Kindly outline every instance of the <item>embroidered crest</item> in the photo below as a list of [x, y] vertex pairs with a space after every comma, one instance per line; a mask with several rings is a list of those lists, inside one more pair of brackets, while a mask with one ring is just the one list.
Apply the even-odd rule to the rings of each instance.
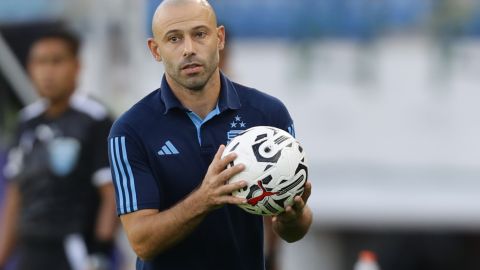
[[230, 129], [227, 133], [227, 144], [234, 138], [245, 130], [247, 129], [246, 124], [242, 119], [242, 117], [238, 115], [236, 115], [233, 120], [229, 124]]

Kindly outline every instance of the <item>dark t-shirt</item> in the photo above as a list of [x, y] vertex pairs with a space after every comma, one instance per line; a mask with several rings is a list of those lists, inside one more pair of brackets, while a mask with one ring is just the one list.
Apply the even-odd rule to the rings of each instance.
[[62, 240], [67, 234], [78, 233], [89, 239], [92, 235], [95, 218], [99, 201], [97, 186], [110, 182], [111, 176], [108, 166], [108, 156], [105, 142], [112, 122], [103, 106], [99, 103], [84, 96], [75, 95], [71, 98], [70, 107], [63, 114], [55, 118], [47, 118], [44, 113], [47, 105], [41, 101], [28, 106], [22, 111], [17, 134], [17, 142], [10, 152], [9, 161], [5, 169], [5, 173], [9, 181], [18, 185], [21, 197], [21, 205], [19, 225], [19, 235], [21, 240], [35, 239], [52, 240]]

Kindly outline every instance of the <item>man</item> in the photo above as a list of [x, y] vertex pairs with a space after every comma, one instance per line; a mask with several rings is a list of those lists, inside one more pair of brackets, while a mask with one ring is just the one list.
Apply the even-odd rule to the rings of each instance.
[[11, 151], [8, 163], [5, 168], [5, 175], [9, 180], [6, 197], [6, 201], [0, 234], [0, 270], [4, 266], [15, 245], [18, 251], [17, 269], [85, 269], [87, 253], [94, 254], [96, 259], [108, 253], [111, 248], [116, 225], [114, 193], [105, 145], [111, 121], [104, 107], [91, 99], [75, 93], [76, 85], [80, 67], [79, 58], [79, 41], [74, 35], [65, 31], [47, 33], [35, 41], [30, 49], [27, 66], [33, 83], [42, 99], [34, 104], [28, 106], [22, 111], [18, 128], [16, 145]]
[[[232, 82], [219, 71], [219, 50], [224, 49], [225, 31], [223, 26], [217, 27], [216, 16], [210, 5], [205, 0], [164, 0], [157, 9], [153, 19], [152, 27], [154, 37], [147, 41], [153, 57], [164, 64], [165, 72], [160, 89], [154, 91], [135, 105], [115, 122], [109, 135], [109, 154], [117, 197], [117, 210], [132, 247], [139, 257], [136, 269], [234, 269], [257, 270], [264, 269], [262, 218], [245, 212], [235, 205], [246, 202], [230, 193], [245, 186], [245, 182], [226, 184], [227, 180], [245, 168], [241, 163], [226, 169], [227, 165], [236, 158], [233, 153], [221, 159], [225, 143], [236, 134], [249, 127], [260, 125], [276, 126], [285, 130], [293, 129], [292, 121], [284, 105], [276, 99], [258, 91]], [[307, 181], [305, 195], [296, 198], [293, 207], [288, 206], [286, 212], [273, 218], [273, 228], [285, 241], [292, 242], [301, 239], [307, 232], [312, 220], [312, 212], [306, 204], [312, 185]]]

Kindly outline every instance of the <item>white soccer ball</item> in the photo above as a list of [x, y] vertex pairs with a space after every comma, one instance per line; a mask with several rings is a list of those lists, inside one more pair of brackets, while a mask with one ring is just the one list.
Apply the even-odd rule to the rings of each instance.
[[226, 146], [222, 158], [232, 152], [237, 153], [237, 158], [229, 166], [229, 167], [242, 162], [245, 166], [245, 170], [229, 179], [229, 184], [244, 180], [249, 184], [244, 188], [231, 193], [235, 196], [247, 199], [247, 203], [239, 205], [242, 209], [253, 214], [269, 216], [278, 214], [284, 211], [287, 205], [293, 205], [293, 200], [295, 196], [303, 194], [308, 175], [308, 169], [305, 159], [305, 153], [299, 142], [288, 133], [280, 129], [267, 126], [257, 126], [249, 129], [241, 133], [237, 136]]

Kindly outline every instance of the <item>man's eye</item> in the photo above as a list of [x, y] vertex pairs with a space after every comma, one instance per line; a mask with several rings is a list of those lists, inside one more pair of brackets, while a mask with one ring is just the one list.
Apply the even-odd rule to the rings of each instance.
[[173, 36], [168, 39], [170, 42], [178, 42], [180, 40], [179, 37], [175, 36]]
[[202, 32], [204, 31], [200, 32], [197, 32], [196, 35], [197, 37], [202, 38], [206, 37], [207, 33], [206, 35], [206, 32]]

